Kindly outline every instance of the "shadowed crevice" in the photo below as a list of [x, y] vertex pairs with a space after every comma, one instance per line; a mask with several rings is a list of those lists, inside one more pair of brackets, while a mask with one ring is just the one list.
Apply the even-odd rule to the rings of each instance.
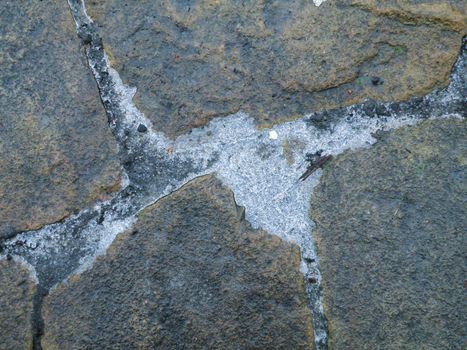
[[36, 293], [33, 299], [33, 311], [31, 317], [31, 323], [33, 335], [33, 350], [42, 350], [41, 342], [41, 338], [44, 332], [44, 323], [42, 315], [42, 306], [44, 298], [48, 293], [47, 289], [38, 284], [36, 287], [37, 289]]

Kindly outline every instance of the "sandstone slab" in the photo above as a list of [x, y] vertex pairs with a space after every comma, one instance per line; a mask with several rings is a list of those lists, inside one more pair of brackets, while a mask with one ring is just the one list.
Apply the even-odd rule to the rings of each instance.
[[151, 120], [157, 129], [173, 137], [205, 124], [213, 118], [234, 113], [240, 110], [250, 113], [261, 127], [296, 118], [310, 112], [353, 104], [368, 99], [387, 101], [402, 100], [425, 94], [434, 88], [445, 86], [452, 66], [459, 52], [462, 37], [466, 32], [466, 5], [455, 1], [326, 1], [318, 8], [310, 1], [210, 1], [206, 0], [184, 1], [175, 0], [130, 2], [121, 0], [88, 0], [86, 4], [89, 14], [98, 25], [112, 64], [126, 83], [138, 87], [134, 102]]
[[20, 264], [12, 260], [2, 259], [0, 263], [0, 349], [5, 350], [28, 350], [32, 348], [33, 342], [33, 333], [31, 325], [31, 320], [33, 308], [33, 298], [36, 291], [35, 283], [31, 278], [29, 270]]
[[321, 181], [313, 196], [311, 215], [317, 224], [315, 232], [319, 251], [325, 311], [329, 324], [330, 349], [465, 349], [466, 316], [465, 311], [465, 229], [467, 225], [466, 168], [467, 143], [465, 120], [426, 121], [426, 122], [379, 136], [379, 141], [369, 149], [346, 153], [335, 158], [331, 165], [325, 168]]
[[36, 229], [46, 224], [58, 221], [78, 209], [97, 200], [106, 198], [109, 193], [119, 188], [119, 168], [116, 145], [108, 128], [105, 112], [101, 104], [97, 88], [79, 42], [67, 2], [59, 0], [39, 1], [3, 1], [0, 12], [1, 21], [9, 24], [0, 27], [0, 239], [19, 231]]
[[73, 349], [77, 348], [122, 349], [304, 349], [313, 348], [313, 335], [300, 266], [299, 248], [264, 232], [251, 230], [243, 218], [243, 210], [235, 204], [233, 194], [211, 175], [194, 180], [142, 212], [133, 230], [119, 235], [105, 255], [98, 258], [90, 270], [70, 278], [69, 282], [60, 285], [50, 293], [43, 306], [45, 329], [42, 345], [45, 349]]

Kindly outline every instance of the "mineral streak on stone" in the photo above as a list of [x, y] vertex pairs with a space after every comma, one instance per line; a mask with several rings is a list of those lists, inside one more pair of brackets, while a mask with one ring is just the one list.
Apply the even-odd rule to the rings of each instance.
[[33, 309], [33, 298], [36, 291], [34, 279], [31, 277], [30, 272], [24, 265], [12, 259], [0, 258], [0, 349], [5, 350], [28, 350], [32, 348], [33, 341], [31, 323], [31, 317]]
[[19, 231], [36, 229], [46, 224], [60, 220], [77, 210], [95, 201], [107, 198], [109, 193], [119, 189], [119, 179], [120, 167], [117, 161], [117, 147], [108, 128], [105, 114], [94, 79], [79, 47], [73, 22], [66, 2], [57, 0], [40, 1], [1, 1], [0, 19], [5, 23], [0, 29], [0, 240]]
[[436, 87], [446, 87], [451, 68], [458, 54], [462, 36], [466, 34], [466, 8], [462, 1], [374, 1], [354, 0], [321, 2], [317, 1], [245, 1], [241, 0], [221, 1], [204, 0], [186, 1], [158, 1], [88, 0], [86, 4], [89, 14], [97, 24], [113, 66], [120, 74], [124, 82], [137, 88], [135, 104], [152, 122], [156, 129], [173, 138], [205, 124], [215, 117], [233, 114], [241, 110], [250, 114], [260, 126], [296, 119], [310, 112], [355, 104], [369, 98], [383, 101], [406, 100], [410, 97], [424, 95]]
[[252, 230], [244, 219], [243, 208], [237, 206], [231, 193], [213, 175], [196, 179], [142, 212], [137, 223], [133, 228], [118, 236], [105, 255], [97, 259], [92, 269], [70, 279], [51, 291], [44, 304], [45, 334], [41, 343], [45, 349], [110, 348], [206, 349], [236, 348], [241, 349], [313, 349], [313, 334], [304, 291], [303, 278], [300, 272], [300, 253], [298, 247], [263, 232]]
[[467, 321], [465, 313], [465, 228], [467, 224], [466, 166], [467, 162], [467, 127], [465, 119], [464, 120], [429, 121], [380, 135], [377, 143], [369, 149], [345, 153], [334, 160], [332, 166], [327, 167], [312, 197], [311, 215], [316, 224], [314, 232], [318, 245], [325, 311], [328, 320], [330, 349], [466, 349], [465, 335]]

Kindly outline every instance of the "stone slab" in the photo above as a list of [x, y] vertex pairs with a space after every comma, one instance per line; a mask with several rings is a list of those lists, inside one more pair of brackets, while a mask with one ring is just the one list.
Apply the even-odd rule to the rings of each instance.
[[93, 76], [88, 66], [66, 1], [59, 0], [29, 1], [3, 1], [0, 12], [0, 21], [9, 24], [0, 27], [0, 239], [20, 231], [37, 229], [46, 224], [58, 221], [96, 200], [107, 198], [109, 193], [118, 190], [120, 170], [117, 155], [117, 147], [109, 130], [106, 117]]
[[228, 190], [212, 175], [194, 180], [142, 212], [132, 230], [119, 235], [105, 255], [98, 258], [90, 270], [75, 276], [51, 291], [43, 306], [45, 329], [42, 345], [45, 350], [78, 348], [121, 349], [308, 349], [313, 348], [313, 332], [304, 287], [303, 276], [300, 271], [300, 255], [298, 247], [283, 241], [262, 231], [253, 231], [243, 217], [243, 209], [235, 204], [232, 192]]
[[316, 223], [315, 235], [320, 259], [325, 311], [329, 325], [330, 349], [466, 349], [465, 256], [467, 217], [466, 175], [467, 131], [465, 120], [425, 121], [416, 126], [403, 128], [380, 136], [378, 142], [368, 149], [346, 153], [335, 158], [326, 168], [312, 199], [311, 217]]
[[447, 85], [449, 74], [461, 47], [462, 36], [466, 34], [466, 7], [457, 1], [327, 1], [317, 7], [310, 1], [282, 1], [204, 0], [182, 1], [169, 0], [159, 1], [90, 0], [85, 2], [89, 13], [97, 24], [113, 66], [119, 73], [125, 83], [137, 88], [135, 103], [149, 118], [158, 130], [175, 137], [207, 123], [214, 118], [242, 111], [250, 113], [261, 127], [296, 118], [311, 112], [354, 104], [369, 99], [385, 101], [406, 100], [411, 97], [424, 95], [433, 89]]

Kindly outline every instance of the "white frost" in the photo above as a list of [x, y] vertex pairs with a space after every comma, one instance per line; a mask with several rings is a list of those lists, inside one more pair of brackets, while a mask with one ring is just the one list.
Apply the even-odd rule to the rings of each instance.
[[318, 7], [327, 0], [313, 0], [314, 5]]

